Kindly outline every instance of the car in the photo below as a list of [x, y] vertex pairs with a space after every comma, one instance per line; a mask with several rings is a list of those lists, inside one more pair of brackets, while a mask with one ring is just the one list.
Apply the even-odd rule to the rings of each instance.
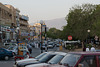
[[18, 46], [11, 46], [6, 50], [11, 51], [15, 54], [13, 55], [16, 55], [18, 54]]
[[33, 61], [36, 60], [40, 59], [40, 58], [48, 53], [49, 52], [44, 52], [42, 53], [37, 56], [33, 58], [31, 58], [20, 60], [16, 61], [15, 64], [18, 64], [19, 63], [28, 61], [33, 60]]
[[19, 44], [15, 43], [4, 43], [4, 46], [11, 46], [12, 45], [13, 46], [17, 46]]
[[32, 46], [29, 44], [27, 44], [28, 51], [29, 51], [31, 55], [32, 52]]
[[10, 46], [10, 48], [9, 46], [7, 50], [10, 51], [12, 51], [14, 55], [17, 55], [18, 51], [18, 47], [16, 46]]
[[48, 50], [48, 48], [44, 42], [41, 47], [42, 50]]
[[16, 61], [14, 66], [16, 67], [19, 63], [21, 63], [33, 61], [33, 62], [40, 59], [41, 58], [47, 54], [51, 52], [44, 52], [42, 53], [37, 56], [33, 58], [31, 58], [20, 60]]
[[[63, 52], [58, 52], [58, 54], [55, 56], [50, 60], [46, 63], [42, 63], [36, 64], [28, 65], [25, 67], [43, 67], [47, 66], [51, 64], [58, 64], [64, 57], [67, 53]], [[56, 53], [57, 53], [57, 52], [56, 52]]]
[[60, 65], [52, 65], [48, 67], [57, 67], [55, 66], [60, 67], [100, 67], [100, 62], [99, 64], [100, 60], [100, 52], [71, 52], [69, 53], [61, 60]]
[[10, 60], [8, 59], [12, 57], [13, 57], [13, 55], [12, 51], [8, 51], [7, 49], [1, 48], [0, 49], [0, 59]]
[[48, 47], [49, 48], [53, 48], [54, 47], [54, 43], [52, 42], [48, 42], [47, 48]]
[[46, 63], [52, 58], [56, 55], [58, 55], [56, 53], [52, 52], [50, 53], [49, 53], [39, 59], [35, 61], [30, 61], [17, 64], [17, 67], [24, 67], [28, 65], [34, 64], [45, 63]]
[[79, 67], [77, 66], [81, 64], [85, 67], [97, 67], [97, 62], [96, 64], [97, 60], [98, 59], [99, 60], [97, 57], [96, 59], [97, 55], [99, 57], [100, 56], [100, 52], [72, 52], [68, 54], [67, 54], [60, 63], [61, 64], [66, 66], [67, 65], [71, 67]]
[[[59, 64], [55, 64], [44, 66], [47, 67], [100, 67], [100, 62], [99, 64], [100, 60], [100, 52], [68, 52], [70, 53], [66, 53], [68, 54], [63, 58]], [[37, 67], [36, 65], [35, 67]], [[41, 67], [42, 67], [42, 66], [41, 65]]]
[[33, 42], [28, 43], [33, 47], [35, 47], [35, 43]]

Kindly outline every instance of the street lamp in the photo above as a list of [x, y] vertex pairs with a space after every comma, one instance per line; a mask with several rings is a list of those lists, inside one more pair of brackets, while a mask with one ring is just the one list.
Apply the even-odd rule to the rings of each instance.
[[88, 44], [90, 40], [90, 30], [89, 29], [87, 30], [88, 34]]
[[41, 47], [41, 54], [43, 52], [42, 47], [42, 30], [43, 20], [40, 21], [41, 27], [41, 38], [40, 36], [41, 40], [40, 43], [41, 41], [40, 49]]
[[88, 33], [90, 33], [90, 30], [87, 30]]
[[17, 32], [17, 44], [19, 41], [19, 27], [16, 28]]

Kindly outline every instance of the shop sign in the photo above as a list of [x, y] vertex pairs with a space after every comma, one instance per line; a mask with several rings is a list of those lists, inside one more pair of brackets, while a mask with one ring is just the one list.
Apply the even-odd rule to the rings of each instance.
[[10, 29], [6, 29], [7, 33], [8, 32], [12, 31]]

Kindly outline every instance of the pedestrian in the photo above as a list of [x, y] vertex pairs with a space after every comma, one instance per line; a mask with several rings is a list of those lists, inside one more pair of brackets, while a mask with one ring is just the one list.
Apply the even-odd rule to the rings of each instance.
[[38, 43], [36, 43], [36, 48], [38, 48]]
[[94, 52], [96, 51], [93, 45], [92, 44], [91, 51], [95, 51]]
[[90, 51], [89, 50], [89, 45], [86, 49], [86, 52]]
[[86, 51], [86, 45], [84, 45], [83, 52]]
[[36, 42], [35, 44], [35, 49], [36, 47]]

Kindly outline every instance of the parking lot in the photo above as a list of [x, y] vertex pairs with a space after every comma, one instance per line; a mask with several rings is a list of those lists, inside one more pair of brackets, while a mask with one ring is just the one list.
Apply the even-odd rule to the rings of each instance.
[[[8, 61], [2, 60], [0, 60], [0, 67], [12, 67], [13, 66], [15, 62], [13, 58], [9, 59]], [[41, 52], [40, 48], [34, 48], [33, 47], [31, 56], [34, 57], [40, 54]], [[59, 51], [59, 47], [56, 47], [48, 49], [48, 51]], [[44, 50], [43, 52], [45, 52]]]

